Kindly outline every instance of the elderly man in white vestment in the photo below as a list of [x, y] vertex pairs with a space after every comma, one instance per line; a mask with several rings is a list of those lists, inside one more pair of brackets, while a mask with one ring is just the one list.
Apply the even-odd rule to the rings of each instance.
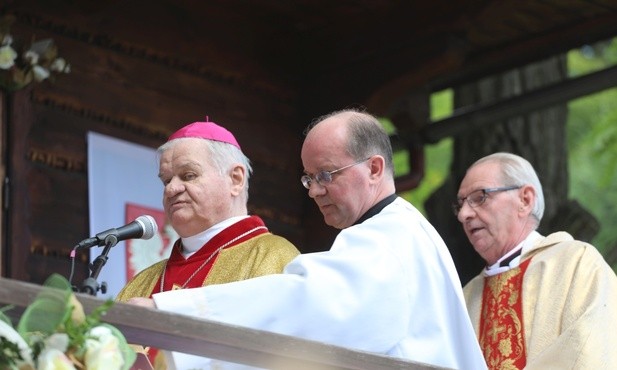
[[427, 220], [409, 203], [395, 194], [392, 148], [388, 136], [377, 119], [369, 114], [353, 110], [344, 110], [322, 117], [310, 126], [300, 152], [305, 174], [301, 180], [309, 195], [317, 204], [327, 224], [341, 230], [329, 251], [299, 255], [286, 266], [283, 273], [201, 288], [169, 291], [153, 295], [154, 302], [136, 298], [132, 303], [258, 329], [453, 369], [478, 370], [486, 367], [465, 306], [461, 284], [449, 252], [441, 237]]
[[528, 161], [521, 157], [510, 153], [495, 153], [477, 161], [468, 170], [459, 188], [457, 200], [453, 205], [455, 212], [475, 250], [486, 260], [487, 267], [464, 287], [465, 299], [489, 369], [617, 369], [617, 277], [598, 251], [590, 244], [575, 240], [567, 232], [557, 232], [544, 237], [537, 232], [544, 210], [544, 200], [542, 188], [536, 172]]

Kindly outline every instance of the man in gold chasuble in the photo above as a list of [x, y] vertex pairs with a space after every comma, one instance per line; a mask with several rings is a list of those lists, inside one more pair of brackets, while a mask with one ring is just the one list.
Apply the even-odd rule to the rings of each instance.
[[541, 184], [535, 171], [528, 161], [519, 156], [508, 153], [495, 153], [479, 160], [470, 167], [460, 185], [454, 211], [474, 249], [484, 258], [488, 266], [463, 288], [468, 309], [489, 369], [617, 369], [617, 276], [593, 245], [573, 239], [567, 232], [556, 232], [545, 237], [536, 232], [544, 212], [544, 198]]
[[[176, 289], [184, 289], [231, 282], [281, 272], [286, 264], [300, 253], [295, 246], [284, 238], [270, 233], [260, 217], [247, 214], [248, 182], [252, 170], [249, 159], [244, 155], [234, 136], [226, 129], [212, 122], [195, 122], [180, 129], [170, 136], [169, 140], [158, 149], [157, 153], [160, 157], [158, 175], [164, 186], [163, 205], [167, 218], [180, 237], [175, 243], [169, 259], [157, 263], [145, 269], [128, 282], [115, 299], [124, 302], [134, 297], [149, 297], [153, 294]], [[183, 354], [173, 354], [192, 364], [216, 361]], [[158, 357], [152, 348], [148, 354], [158, 368], [166, 368], [160, 352]]]

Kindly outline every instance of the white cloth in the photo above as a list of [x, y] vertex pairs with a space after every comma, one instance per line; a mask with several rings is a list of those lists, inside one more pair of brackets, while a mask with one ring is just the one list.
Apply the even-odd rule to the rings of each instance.
[[[483, 276], [493, 276], [502, 273], [519, 266], [521, 261], [521, 256], [526, 253], [533, 248], [536, 243], [544, 237], [536, 231], [532, 231], [525, 239], [514, 248], [507, 253], [503, 256], [494, 264], [485, 268], [483, 272]], [[520, 251], [519, 255], [511, 260], [508, 264], [504, 266], [500, 266], [502, 262], [512, 255]]]
[[212, 226], [206, 230], [190, 237], [182, 238], [182, 255], [187, 259], [194, 254], [213, 238], [226, 228], [250, 216], [246, 215], [241, 216], [235, 216], [222, 221]]
[[214, 285], [193, 289], [170, 291], [153, 295], [159, 309], [303, 338], [449, 368], [470, 370], [487, 369], [465, 306], [460, 282], [448, 249], [432, 225], [409, 203], [399, 197], [379, 213], [360, 224], [352, 226], [340, 232], [329, 251], [299, 255], [287, 265], [283, 274], [270, 275], [227, 284]]

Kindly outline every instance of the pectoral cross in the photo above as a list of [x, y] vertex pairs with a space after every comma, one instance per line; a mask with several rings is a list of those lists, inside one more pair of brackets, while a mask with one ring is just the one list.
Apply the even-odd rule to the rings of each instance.
[[489, 329], [487, 334], [491, 337], [492, 337], [492, 343], [495, 343], [497, 340], [497, 336], [501, 333], [505, 331], [505, 327], [504, 326], [500, 326], [498, 322], [493, 322], [491, 328]]

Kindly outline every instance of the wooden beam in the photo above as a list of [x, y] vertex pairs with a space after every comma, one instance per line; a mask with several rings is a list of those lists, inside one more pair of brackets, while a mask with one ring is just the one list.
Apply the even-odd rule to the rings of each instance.
[[610, 12], [606, 15], [588, 20], [575, 25], [567, 25], [563, 27], [542, 35], [530, 35], [526, 39], [491, 49], [485, 50], [475, 55], [470, 55], [457, 69], [434, 77], [429, 84], [432, 91], [438, 91], [455, 86], [477, 80], [493, 74], [500, 73], [562, 53], [566, 53], [570, 50], [575, 49], [587, 44], [591, 44], [617, 36], [617, 13]]
[[566, 80], [557, 84], [536, 90], [505, 100], [494, 103], [458, 109], [453, 115], [448, 118], [426, 125], [421, 132], [422, 143], [435, 143], [444, 138], [457, 135], [465, 131], [482, 127], [515, 116], [520, 115], [552, 105], [565, 103], [571, 100], [610, 88], [617, 87], [617, 67], [611, 67], [601, 71], [589, 74], [578, 78]]

